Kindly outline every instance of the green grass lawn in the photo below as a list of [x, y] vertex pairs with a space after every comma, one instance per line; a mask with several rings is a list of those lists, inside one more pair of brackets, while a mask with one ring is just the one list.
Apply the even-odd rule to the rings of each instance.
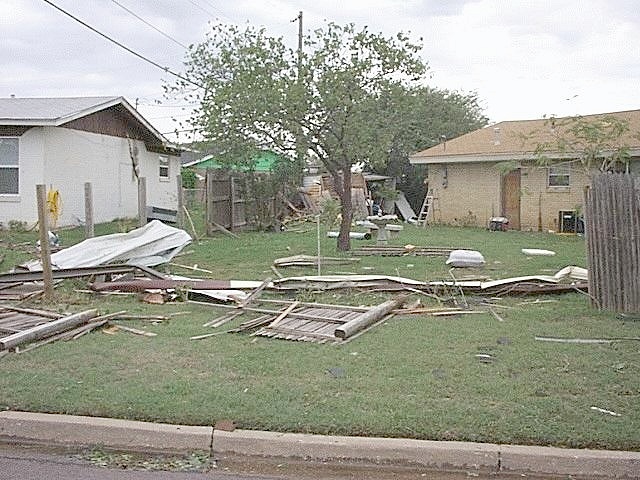
[[[210, 424], [221, 419], [234, 420], [240, 428], [353, 435], [364, 435], [640, 450], [640, 342], [630, 341], [598, 345], [546, 343], [534, 340], [535, 335], [591, 338], [640, 336], [640, 320], [592, 310], [584, 293], [502, 298], [497, 309], [503, 323], [488, 314], [453, 317], [397, 316], [345, 345], [318, 345], [254, 337], [244, 334], [225, 334], [198, 341], [188, 340], [192, 336], [216, 331], [201, 325], [227, 312], [219, 308], [185, 303], [146, 305], [134, 297], [97, 297], [73, 291], [85, 285], [75, 280], [56, 290], [55, 304], [33, 302], [30, 306], [71, 312], [96, 307], [102, 313], [125, 310], [133, 314], [180, 314], [158, 325], [129, 321], [130, 325], [158, 333], [152, 339], [119, 332], [113, 336], [98, 331], [72, 342], [58, 342], [23, 354], [6, 356], [0, 360], [0, 408], [89, 415], [190, 424]], [[480, 229], [405, 226], [405, 232], [391, 243], [472, 248], [481, 251], [488, 263], [480, 269], [455, 269], [455, 277], [480, 276], [491, 278], [552, 273], [567, 265], [585, 266], [584, 240], [580, 237], [518, 232], [490, 232]], [[173, 262], [214, 271], [208, 278], [258, 280], [275, 276], [269, 267], [276, 257], [316, 253], [315, 224], [309, 223], [285, 233], [243, 233], [238, 240], [222, 235], [192, 243]], [[399, 275], [420, 280], [451, 279], [444, 257], [406, 257], [362, 257], [358, 264], [324, 267], [322, 273], [355, 273]], [[296, 298], [312, 301], [370, 305], [389, 299], [394, 294], [345, 291], [320, 294], [303, 290]], [[7, 246], [35, 240], [33, 232], [19, 235], [4, 233], [0, 236], [6, 255], [2, 270], [30, 257], [29, 252]], [[556, 256], [526, 258], [520, 248], [554, 249]], [[323, 226], [322, 255], [337, 256], [334, 239], [325, 238]], [[81, 240], [81, 231], [60, 232], [65, 246]], [[317, 273], [315, 268], [280, 269], [288, 276]], [[479, 353], [492, 354], [496, 360], [485, 365], [474, 356]], [[620, 413], [618, 417], [592, 410], [592, 406]], [[121, 228], [114, 224], [100, 227], [99, 234]], [[197, 275], [172, 265], [172, 273]], [[425, 305], [436, 305], [435, 301], [421, 297]], [[520, 305], [536, 299], [553, 301]], [[353, 241], [353, 247], [374, 241]], [[340, 375], [331, 375], [330, 369], [339, 369]]]

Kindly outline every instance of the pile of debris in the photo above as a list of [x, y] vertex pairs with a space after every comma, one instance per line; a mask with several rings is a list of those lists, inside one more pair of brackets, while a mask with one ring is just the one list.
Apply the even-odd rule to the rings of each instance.
[[98, 328], [108, 326], [147, 336], [156, 335], [153, 333], [135, 329], [114, 323], [108, 324], [114, 320], [129, 318], [124, 310], [99, 316], [97, 310], [92, 309], [72, 314], [61, 314], [51, 311], [30, 309], [6, 305], [0, 305], [0, 357], [4, 356], [11, 352], [23, 353], [46, 344], [61, 340], [74, 340]]
[[[476, 311], [465, 300], [466, 293], [486, 298], [503, 295], [560, 292], [587, 289], [587, 271], [578, 267], [566, 267], [552, 276], [544, 275], [525, 276], [495, 280], [456, 280], [424, 282], [398, 276], [345, 274], [283, 277], [275, 267], [305, 267], [357, 263], [361, 258], [329, 257], [302, 255], [276, 259], [272, 268], [279, 278], [275, 280], [249, 281], [198, 279], [160, 273], [150, 267], [169, 261], [192, 240], [185, 231], [154, 221], [141, 228], [125, 234], [108, 235], [90, 239], [51, 255], [54, 281], [72, 278], [86, 278], [90, 288], [82, 291], [96, 295], [137, 294], [145, 302], [158, 304], [175, 300], [195, 302], [234, 310], [205, 324], [204, 327], [219, 327], [244, 315], [251, 316], [231, 330], [194, 336], [193, 340], [206, 338], [223, 333], [248, 332], [252, 335], [283, 339], [321, 343], [341, 343], [348, 341], [396, 314], [455, 315], [474, 313], [489, 313], [500, 320], [493, 303], [485, 303]], [[125, 312], [100, 316], [95, 310], [65, 315], [56, 313], [24, 309], [19, 306], [0, 305], [0, 351], [3, 355], [10, 351], [23, 351], [52, 341], [74, 339], [98, 327], [119, 328], [148, 336], [154, 334], [112, 323], [115, 318], [123, 319]], [[346, 306], [260, 298], [263, 291], [276, 293], [333, 291], [347, 289], [369, 292], [395, 292], [395, 297], [381, 304], [370, 306]], [[41, 293], [43, 276], [39, 262], [34, 261], [9, 274], [0, 274], [0, 299], [23, 301]], [[378, 246], [361, 248], [353, 252], [356, 256], [369, 255], [453, 256], [468, 251], [443, 247], [421, 247], [409, 245], [403, 247]], [[426, 308], [415, 302], [411, 306], [404, 305], [408, 293], [437, 299], [440, 307]]]
[[[214, 305], [218, 307], [232, 309], [231, 313], [222, 316], [204, 324], [203, 327], [217, 328], [244, 315], [250, 315], [254, 317], [244, 321], [237, 327], [228, 330], [194, 336], [191, 340], [199, 340], [227, 333], [248, 333], [253, 336], [258, 336], [297, 341], [340, 344], [348, 342], [389, 319], [397, 314], [407, 315], [414, 314], [433, 316], [455, 315], [487, 312], [467, 310], [459, 307], [445, 307], [429, 308], [421, 307], [418, 301], [409, 302], [408, 296], [403, 294], [380, 304], [370, 307], [262, 299], [254, 298], [251, 304], [223, 305]], [[273, 305], [282, 307], [274, 310]]]

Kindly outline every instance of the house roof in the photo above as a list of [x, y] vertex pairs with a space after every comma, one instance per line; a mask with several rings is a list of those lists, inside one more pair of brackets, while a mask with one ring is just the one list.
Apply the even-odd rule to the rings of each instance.
[[[476, 130], [416, 153], [410, 156], [410, 162], [414, 164], [439, 163], [456, 163], [469, 162], [536, 159], [536, 151], [540, 145], [553, 145], [562, 129], [566, 129], [572, 117], [561, 117], [553, 119], [547, 118], [531, 120], [505, 121]], [[640, 154], [640, 110], [627, 111], [589, 115], [580, 118], [588, 121], [613, 117], [626, 121], [630, 130], [620, 140], [631, 149], [633, 154], [637, 150]], [[557, 154], [558, 158], [569, 155]]]
[[[278, 155], [270, 151], [264, 151], [255, 157], [254, 161], [255, 161], [253, 169], [257, 172], [268, 172], [272, 171], [275, 164], [280, 158]], [[216, 159], [214, 155], [208, 155], [200, 159], [182, 164], [182, 167], [186, 168], [190, 167], [204, 169], [210, 168], [215, 169], [224, 167], [223, 163]], [[243, 166], [239, 170], [248, 170], [248, 168]]]
[[126, 110], [145, 128], [163, 144], [167, 144], [167, 140], [121, 96], [107, 96], [103, 97], [68, 97], [46, 98], [42, 97], [24, 98], [0, 98], [0, 125], [17, 126], [61, 126], [72, 121], [115, 106], [121, 106]]

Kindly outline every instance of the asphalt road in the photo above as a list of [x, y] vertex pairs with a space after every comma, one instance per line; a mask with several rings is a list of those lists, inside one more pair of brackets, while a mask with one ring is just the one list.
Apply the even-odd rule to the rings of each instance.
[[450, 473], [388, 467], [384, 469], [349, 465], [313, 465], [303, 464], [248, 463], [243, 459], [222, 459], [202, 472], [148, 471], [117, 468], [107, 468], [93, 465], [76, 454], [69, 452], [44, 450], [36, 448], [0, 445], [0, 480], [149, 480], [153, 479], [164, 480], [287, 480], [295, 479], [304, 480], [326, 479], [335, 480], [357, 479], [362, 480], [399, 480], [422, 479], [438, 480], [501, 479], [514, 479], [523, 477], [488, 473], [479, 475], [475, 472], [462, 472]]

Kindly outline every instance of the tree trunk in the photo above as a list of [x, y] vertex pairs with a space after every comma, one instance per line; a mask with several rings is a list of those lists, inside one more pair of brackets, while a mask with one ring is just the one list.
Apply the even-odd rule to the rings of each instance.
[[353, 209], [351, 191], [351, 173], [347, 168], [347, 172], [343, 171], [340, 179], [342, 188], [337, 189], [340, 197], [341, 205], [341, 217], [340, 230], [337, 242], [337, 250], [342, 251], [350, 251], [350, 231], [353, 215]]

